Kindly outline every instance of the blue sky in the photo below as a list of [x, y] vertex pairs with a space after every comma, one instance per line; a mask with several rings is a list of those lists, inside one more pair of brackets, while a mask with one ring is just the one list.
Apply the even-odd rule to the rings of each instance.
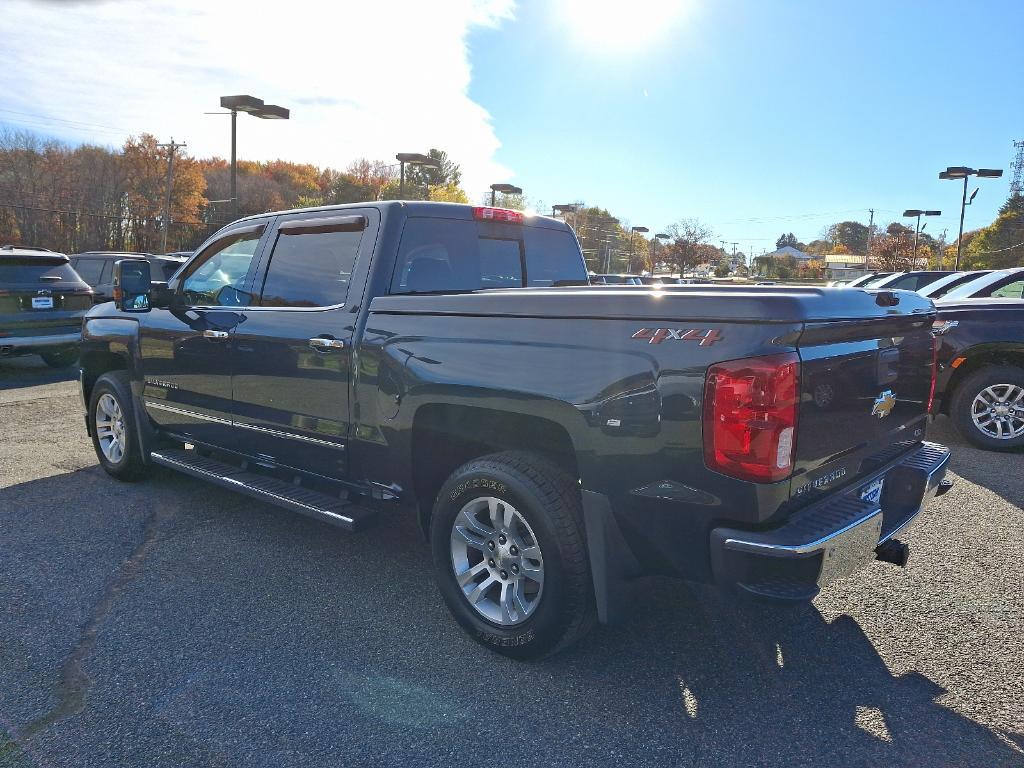
[[1022, 95], [1024, 2], [749, 0], [378, 0], [372, 3], [307, 0], [301, 13], [283, 13], [277, 0], [211, 3], [207, 0], [94, 0], [69, 3], [5, 0], [0, 29], [5, 48], [0, 75], [0, 126], [25, 127], [67, 140], [115, 145], [142, 131], [188, 143], [188, 151], [200, 156], [228, 154], [227, 120], [210, 114], [223, 94], [250, 93], [293, 109], [289, 122], [239, 119], [239, 155], [247, 159], [285, 159], [343, 168], [356, 157], [391, 158], [395, 152], [443, 148], [463, 166], [465, 187], [476, 201], [495, 180], [517, 183], [534, 203], [584, 202], [606, 206], [627, 223], [659, 229], [683, 217], [697, 217], [745, 252], [773, 247], [778, 233], [791, 231], [808, 242], [830, 223], [849, 218], [867, 221], [869, 207], [883, 226], [909, 207], [942, 209], [927, 231], [955, 238], [960, 200], [958, 184], [938, 181], [936, 172], [949, 165], [1005, 168], [1007, 177], [987, 181], [967, 216], [967, 229], [989, 223], [1007, 194], [1013, 139], [1024, 139], [1024, 99]]
[[[530, 195], [550, 205], [580, 199], [605, 206], [632, 223], [658, 228], [683, 217], [697, 217], [714, 227], [717, 237], [740, 242], [740, 249], [770, 247], [781, 231], [792, 231], [807, 242], [829, 223], [846, 218], [868, 221], [868, 208], [876, 208], [876, 222], [894, 221], [905, 208], [940, 208], [945, 215], [929, 223], [928, 232], [957, 234], [960, 190], [956, 183], [938, 181], [937, 172], [949, 165], [1005, 168], [1008, 177], [1014, 139], [1024, 139], [1024, 2], [824, 2], [732, 0], [696, 1], [662, 31], [665, 10], [656, 3], [639, 3], [639, 28], [631, 30], [630, 3], [617, 3], [623, 15], [602, 37], [574, 34], [544, 2], [521, 2], [514, 20], [470, 35], [471, 97], [490, 112], [501, 144], [495, 159], [516, 171], [515, 181]], [[966, 219], [967, 229], [988, 223], [1006, 196], [1010, 179], [986, 180]], [[612, 38], [636, 39], [635, 47], [614, 49]]]

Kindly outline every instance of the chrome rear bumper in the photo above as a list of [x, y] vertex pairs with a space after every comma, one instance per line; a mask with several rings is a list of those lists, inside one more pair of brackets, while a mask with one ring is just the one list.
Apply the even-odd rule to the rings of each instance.
[[[740, 590], [762, 597], [789, 600], [810, 600], [828, 583], [858, 570], [875, 558], [875, 549], [913, 521], [929, 501], [950, 488], [943, 482], [950, 455], [944, 446], [925, 442], [911, 452], [886, 465], [853, 488], [814, 504], [796, 513], [781, 527], [763, 531], [717, 528], [711, 531], [712, 567], [716, 582], [737, 586]], [[885, 477], [881, 500], [874, 502], [862, 500], [859, 492], [873, 481]]]

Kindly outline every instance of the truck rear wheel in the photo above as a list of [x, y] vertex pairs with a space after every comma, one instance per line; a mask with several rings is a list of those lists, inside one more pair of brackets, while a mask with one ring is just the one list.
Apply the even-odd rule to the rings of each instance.
[[977, 447], [990, 450], [1010, 450], [1024, 445], [1024, 370], [1014, 366], [987, 366], [967, 376], [957, 387], [952, 400], [950, 414], [962, 436]]
[[147, 468], [142, 459], [132, 405], [130, 386], [126, 372], [117, 371], [104, 374], [97, 380], [91, 392], [88, 415], [94, 448], [99, 462], [105, 471], [114, 478], [125, 481], [133, 481], [144, 475]]
[[592, 628], [596, 616], [583, 528], [578, 484], [564, 472], [533, 454], [507, 451], [473, 460], [456, 470], [441, 489], [434, 507], [430, 530], [436, 578], [445, 601], [459, 624], [477, 641], [495, 651], [514, 658], [529, 659], [549, 655], [571, 644]]

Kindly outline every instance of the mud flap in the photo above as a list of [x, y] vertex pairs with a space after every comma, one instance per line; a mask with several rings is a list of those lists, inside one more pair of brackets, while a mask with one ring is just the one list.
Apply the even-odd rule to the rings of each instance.
[[624, 538], [611, 510], [608, 499], [605, 495], [584, 490], [582, 496], [585, 529], [598, 618], [601, 624], [614, 623], [627, 615], [631, 601], [630, 581], [640, 573], [640, 565]]

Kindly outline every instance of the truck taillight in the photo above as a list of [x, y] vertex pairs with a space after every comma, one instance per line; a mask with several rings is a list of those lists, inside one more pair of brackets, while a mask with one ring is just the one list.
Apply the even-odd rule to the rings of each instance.
[[754, 482], [775, 482], [788, 477], [792, 474], [799, 393], [799, 357], [793, 353], [730, 361], [710, 366], [705, 381], [703, 420], [705, 461], [709, 468], [727, 475]]
[[522, 224], [524, 220], [524, 214], [520, 212], [508, 209], [489, 207], [473, 207], [473, 217], [478, 220], [504, 222], [509, 223]]

